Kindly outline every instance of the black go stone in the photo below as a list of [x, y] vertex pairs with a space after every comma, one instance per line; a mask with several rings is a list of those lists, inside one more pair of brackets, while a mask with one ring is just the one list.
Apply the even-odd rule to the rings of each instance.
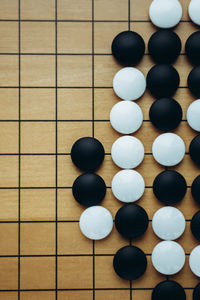
[[196, 136], [191, 142], [189, 148], [189, 153], [191, 158], [195, 164], [199, 167], [200, 167], [200, 134]]
[[199, 206], [200, 204], [200, 175], [196, 177], [193, 182], [191, 187], [191, 191], [193, 198]]
[[152, 296], [152, 300], [186, 300], [186, 295], [184, 290], [182, 286], [178, 283], [174, 281], [170, 280], [166, 280], [166, 281], [161, 282], [153, 289]]
[[113, 263], [114, 269], [118, 276], [124, 279], [129, 280], [135, 280], [142, 276], [145, 272], [147, 267], [147, 261], [146, 256], [142, 250], [137, 247], [133, 246], [126, 246], [118, 250], [114, 257]]
[[119, 233], [124, 237], [130, 239], [134, 239], [144, 234], [146, 231], [148, 227], [148, 216], [145, 210], [140, 206], [136, 204], [132, 203], [125, 205], [119, 209], [115, 217], [115, 225]]
[[86, 173], [81, 175], [74, 181], [72, 189], [73, 195], [76, 200], [77, 201], [82, 205], [86, 206], [90, 206], [97, 205], [102, 201], [105, 196], [106, 192], [106, 186], [104, 180], [98, 175], [94, 173]]
[[194, 237], [199, 241], [200, 241], [200, 211], [198, 211], [193, 217], [191, 221], [191, 231]]
[[152, 95], [157, 98], [169, 97], [169, 98], [173, 96], [176, 91], [178, 87], [180, 82], [180, 78], [178, 73], [176, 69], [172, 66], [167, 64], [157, 64], [151, 68], [147, 75], [147, 87]]
[[189, 74], [187, 82], [188, 82], [188, 87], [191, 92], [196, 98], [200, 98], [200, 66], [194, 68], [193, 69]]
[[198, 284], [197, 285], [194, 290], [193, 295], [193, 300], [199, 300], [200, 298], [200, 283]]
[[150, 55], [155, 62], [160, 64], [164, 63], [167, 64], [171, 64], [176, 60], [180, 53], [182, 44], [180, 39], [178, 35], [173, 31], [169, 29], [160, 29], [151, 36], [148, 43], [148, 50]]
[[77, 167], [83, 171], [87, 172], [91, 172], [97, 169], [102, 163], [103, 162], [105, 153], [103, 145], [97, 139], [90, 137], [83, 137], [76, 141], [73, 145], [71, 151], [71, 158], [73, 162], [76, 166]]
[[144, 54], [145, 50], [145, 44], [143, 39], [138, 33], [131, 31], [124, 31], [120, 33], [114, 38], [114, 39], [112, 43], [112, 53], [116, 60], [121, 64], [125, 66], [137, 65], [136, 64], [140, 61]]
[[157, 100], [152, 104], [152, 105], [149, 112], [149, 116], [152, 123], [156, 128], [162, 131], [170, 131], [176, 128], [180, 123], [182, 119], [182, 109], [180, 105], [176, 100], [169, 98], [161, 98]]
[[192, 33], [187, 40], [185, 46], [185, 51], [187, 56], [191, 63], [195, 66], [199, 66], [200, 64], [200, 31], [198, 31], [193, 33]]
[[183, 176], [179, 173], [175, 171], [171, 170], [166, 170], [157, 175], [153, 183], [153, 191], [157, 199], [163, 203], [168, 205], [172, 205], [177, 203], [182, 200], [182, 199], [185, 195], [187, 189], [187, 185], [185, 180]]

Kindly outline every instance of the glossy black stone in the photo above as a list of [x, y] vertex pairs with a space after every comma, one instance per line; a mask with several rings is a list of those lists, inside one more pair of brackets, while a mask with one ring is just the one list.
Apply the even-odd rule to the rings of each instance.
[[200, 98], [200, 66], [194, 68], [193, 69], [189, 74], [187, 82], [188, 82], [188, 87], [192, 93], [196, 98]]
[[182, 199], [185, 195], [187, 189], [187, 185], [185, 180], [183, 176], [179, 173], [175, 171], [171, 170], [166, 170], [157, 175], [153, 183], [153, 191], [157, 199], [163, 203], [170, 205], [176, 204], [178, 202], [182, 200]]
[[191, 231], [194, 237], [199, 241], [200, 241], [200, 229], [199, 231], [200, 227], [200, 211], [198, 211], [193, 217], [191, 221]]
[[96, 170], [102, 163], [104, 159], [105, 152], [102, 144], [97, 139], [90, 137], [83, 137], [76, 141], [73, 145], [71, 151], [71, 158], [73, 162], [77, 167], [83, 171], [90, 172]]
[[200, 175], [196, 177], [193, 182], [191, 187], [191, 191], [193, 198], [196, 202], [196, 203], [200, 205]]
[[185, 51], [188, 58], [193, 65], [198, 66], [200, 65], [200, 31], [195, 31], [197, 32], [192, 33], [187, 40], [185, 46]]
[[152, 300], [186, 300], [186, 295], [184, 290], [182, 286], [178, 283], [174, 281], [168, 280], [161, 282], [153, 289], [152, 296]]
[[199, 167], [200, 167], [200, 134], [198, 135], [191, 141], [189, 149], [189, 153], [191, 158], [195, 164]]
[[194, 290], [193, 295], [193, 300], [199, 300], [200, 298], [200, 283], [198, 284], [197, 285]]
[[173, 31], [169, 29], [160, 29], [151, 36], [148, 43], [148, 49], [149, 53], [154, 61], [157, 63], [161, 64], [163, 63], [167, 64], [171, 64], [176, 60], [180, 53], [181, 49], [181, 41], [178, 35]]
[[81, 205], [88, 206], [98, 205], [103, 199], [105, 197], [106, 191], [106, 186], [104, 180], [98, 175], [94, 173], [86, 173], [81, 175], [74, 181], [72, 189], [73, 195], [74, 197]]
[[182, 119], [182, 109], [180, 105], [177, 101], [170, 98], [161, 98], [157, 100], [156, 100], [152, 105], [149, 112], [149, 116], [152, 123], [157, 129], [164, 131], [170, 131], [176, 128], [180, 123]]
[[126, 238], [130, 239], [134, 239], [144, 234], [148, 227], [148, 216], [145, 210], [140, 206], [136, 204], [132, 203], [131, 204], [127, 204], [120, 208], [117, 213], [115, 217], [115, 225], [119, 233]]
[[124, 279], [131, 280], [135, 280], [143, 275], [146, 270], [147, 266], [147, 260], [145, 255], [143, 251], [140, 249], [134, 246], [126, 246], [118, 250], [114, 257], [113, 264], [115, 271], [117, 275]]
[[157, 64], [151, 68], [147, 75], [147, 87], [153, 96], [157, 98], [170, 97], [172, 97], [176, 91], [178, 87], [180, 82], [180, 78], [178, 73], [176, 69], [172, 66], [167, 64]]
[[145, 50], [145, 44], [143, 39], [138, 33], [131, 31], [124, 31], [120, 33], [114, 38], [114, 39], [112, 43], [112, 53], [116, 60], [121, 64], [125, 66], [128, 66], [135, 65], [140, 61], [144, 54]]

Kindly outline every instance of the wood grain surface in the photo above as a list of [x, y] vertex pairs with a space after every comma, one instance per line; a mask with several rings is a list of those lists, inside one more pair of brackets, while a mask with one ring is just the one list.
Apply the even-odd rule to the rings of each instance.
[[[85, 136], [94, 136], [103, 143], [106, 153], [105, 160], [98, 172], [105, 180], [107, 187], [107, 193], [102, 205], [109, 209], [114, 217], [116, 212], [122, 205], [112, 194], [110, 189], [112, 177], [119, 169], [113, 164], [110, 154], [111, 145], [120, 135], [112, 129], [109, 120], [110, 109], [119, 100], [112, 90], [112, 80], [115, 72], [121, 68], [112, 57], [110, 48], [112, 40], [116, 34], [129, 28], [142, 35], [147, 45], [148, 39], [156, 29], [148, 19], [148, 8], [152, 0], [0, 0], [0, 8], [0, 168], [0, 300], [132, 300], [150, 300], [154, 285], [167, 278], [153, 269], [151, 261], [151, 252], [159, 240], [152, 231], [151, 221], [148, 229], [144, 236], [131, 242], [147, 253], [148, 267], [143, 277], [131, 283], [120, 279], [115, 273], [112, 266], [113, 256], [119, 248], [130, 243], [119, 235], [115, 228], [109, 237], [104, 240], [94, 242], [87, 239], [80, 233], [78, 221], [83, 209], [73, 198], [71, 188], [80, 171], [73, 166], [70, 157], [71, 146], [79, 138]], [[192, 300], [193, 289], [199, 280], [191, 273], [188, 263], [189, 253], [197, 244], [190, 231], [190, 221], [194, 213], [199, 209], [191, 197], [191, 183], [199, 173], [188, 155], [188, 148], [191, 140], [196, 134], [188, 125], [186, 121], [187, 106], [195, 99], [187, 89], [187, 77], [192, 67], [184, 55], [184, 44], [189, 35], [198, 29], [188, 19], [187, 8], [190, 0], [181, 0], [183, 15], [181, 22], [175, 29], [182, 41], [182, 52], [175, 65], [181, 77], [180, 87], [174, 97], [181, 104], [183, 111], [183, 122], [174, 132], [182, 137], [186, 145], [186, 154], [182, 163], [174, 168], [186, 178], [188, 188], [185, 198], [176, 206], [184, 213], [187, 223], [185, 234], [178, 240], [186, 252], [186, 264], [181, 272], [168, 278], [176, 280], [186, 289], [187, 299]], [[149, 108], [154, 100], [147, 90], [143, 97], [137, 102], [143, 110], [145, 122], [135, 135], [143, 142], [146, 154], [143, 162], [137, 169], [145, 179], [146, 187], [144, 195], [138, 204], [145, 208], [151, 220], [155, 211], [162, 206], [153, 195], [152, 184], [154, 179], [164, 168], [156, 163], [151, 154], [152, 141], [161, 133], [149, 123]], [[145, 56], [137, 67], [146, 75], [153, 63], [146, 50]]]

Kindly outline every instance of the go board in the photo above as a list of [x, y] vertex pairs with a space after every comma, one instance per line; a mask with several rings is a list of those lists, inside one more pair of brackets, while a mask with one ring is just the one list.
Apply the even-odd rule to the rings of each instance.
[[[150, 300], [153, 287], [167, 276], [160, 275], [152, 266], [151, 259], [152, 248], [160, 241], [152, 232], [151, 222], [144, 236], [132, 242], [146, 253], [148, 261], [148, 267], [144, 276], [135, 281], [131, 282], [120, 279], [113, 270], [113, 256], [119, 248], [130, 243], [119, 235], [115, 228], [109, 237], [104, 240], [95, 242], [88, 240], [80, 233], [78, 220], [83, 209], [73, 198], [71, 188], [75, 179], [80, 173], [73, 165], [70, 158], [70, 150], [73, 143], [79, 138], [85, 136], [94, 136], [103, 143], [106, 153], [104, 163], [98, 172], [106, 182], [107, 193], [102, 205], [109, 209], [114, 217], [116, 212], [121, 206], [111, 193], [111, 178], [119, 170], [112, 161], [110, 153], [111, 145], [120, 135], [113, 130], [109, 122], [109, 114], [111, 107], [119, 100], [112, 90], [112, 79], [117, 70], [121, 68], [112, 57], [110, 48], [112, 40], [116, 34], [124, 30], [131, 29], [141, 34], [147, 44], [149, 38], [156, 29], [149, 20], [148, 15], [149, 0], [1, 0], [0, 19], [0, 173], [0, 300], [50, 300], [54, 299], [63, 300], [113, 300]], [[186, 111], [188, 106], [194, 99], [188, 90], [186, 80], [192, 67], [184, 55], [184, 44], [189, 35], [197, 29], [189, 20], [187, 13], [189, 0], [182, 0], [183, 12], [182, 20], [175, 30], [181, 38], [183, 46], [181, 54], [175, 65], [181, 77], [180, 87], [174, 97], [181, 104], [184, 114], [182, 123], [174, 132], [180, 135], [186, 144], [187, 152], [182, 163], [173, 169], [180, 172], [186, 179], [188, 187], [186, 196], [177, 206], [184, 214], [187, 221], [186, 231], [178, 241], [183, 247], [186, 253], [186, 264], [182, 271], [176, 275], [168, 277], [177, 281], [186, 289], [187, 299], [191, 300], [193, 289], [199, 280], [191, 273], [188, 264], [188, 255], [197, 244], [190, 231], [190, 221], [193, 215], [198, 209], [191, 196], [191, 183], [199, 173], [188, 154], [188, 145], [196, 133], [186, 123]], [[138, 102], [144, 112], [144, 122], [140, 130], [134, 135], [143, 142], [145, 149], [145, 160], [137, 169], [145, 179], [146, 185], [145, 194], [138, 203], [145, 208], [151, 221], [155, 211], [162, 206], [153, 195], [152, 184], [154, 179], [164, 168], [157, 164], [152, 156], [151, 149], [153, 141], [160, 132], [155, 129], [149, 121], [149, 109], [154, 99], [147, 91]], [[153, 63], [147, 52], [138, 67], [146, 75]]]

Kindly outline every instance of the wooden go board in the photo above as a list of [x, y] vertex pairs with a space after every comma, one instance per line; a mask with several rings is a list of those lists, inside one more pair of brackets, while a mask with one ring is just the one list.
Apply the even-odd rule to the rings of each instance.
[[[70, 150], [74, 141], [83, 136], [94, 136], [103, 143], [106, 153], [105, 160], [98, 173], [103, 177], [107, 185], [107, 195], [102, 204], [111, 211], [113, 216], [121, 205], [112, 195], [110, 187], [112, 177], [119, 170], [111, 160], [110, 151], [112, 144], [120, 135], [113, 130], [109, 122], [109, 113], [111, 108], [118, 100], [112, 89], [112, 79], [116, 71], [121, 68], [112, 57], [110, 48], [112, 40], [116, 34], [124, 30], [131, 29], [142, 35], [146, 43], [151, 35], [156, 30], [148, 19], [148, 8], [152, 0], [0, 0], [0, 8], [0, 167], [0, 300], [50, 300], [54, 299], [63, 300], [150, 300], [152, 288], [167, 277], [156, 272], [151, 263], [151, 251], [159, 240], [153, 233], [151, 223], [145, 235], [131, 243], [141, 248], [147, 254], [148, 266], [145, 276], [133, 282], [124, 281], [115, 274], [112, 266], [113, 256], [119, 248], [130, 243], [120, 236], [115, 228], [109, 237], [104, 240], [95, 242], [88, 240], [80, 233], [78, 221], [83, 208], [73, 200], [71, 188], [74, 180], [80, 173], [72, 164], [70, 157]], [[187, 152], [182, 163], [175, 168], [187, 179], [188, 190], [184, 200], [176, 206], [185, 214], [187, 225], [184, 235], [178, 240], [186, 252], [186, 264], [181, 272], [168, 278], [177, 280], [186, 290], [188, 300], [192, 300], [192, 292], [198, 280], [191, 272], [188, 265], [188, 255], [197, 243], [190, 232], [190, 219], [198, 209], [191, 197], [190, 187], [193, 180], [199, 173], [188, 155], [188, 146], [195, 134], [186, 122], [186, 111], [188, 106], [194, 99], [187, 89], [186, 80], [192, 67], [184, 56], [184, 46], [175, 66], [179, 72], [181, 80], [180, 87], [174, 97], [181, 104], [184, 114], [183, 121], [176, 131], [186, 143]], [[144, 122], [141, 129], [135, 134], [144, 144], [146, 155], [143, 163], [137, 169], [144, 177], [146, 184], [145, 194], [138, 203], [147, 210], [150, 219], [158, 208], [162, 206], [155, 198], [152, 191], [152, 183], [156, 175], [164, 169], [154, 161], [151, 151], [152, 142], [159, 133], [150, 123], [148, 113], [153, 99], [147, 91], [138, 102], [144, 113]], [[181, 38], [183, 46], [188, 36], [197, 29], [188, 19], [187, 8], [190, 0], [181, 0], [184, 12], [182, 20], [175, 30]], [[138, 68], [146, 74], [153, 64], [147, 52]]]

